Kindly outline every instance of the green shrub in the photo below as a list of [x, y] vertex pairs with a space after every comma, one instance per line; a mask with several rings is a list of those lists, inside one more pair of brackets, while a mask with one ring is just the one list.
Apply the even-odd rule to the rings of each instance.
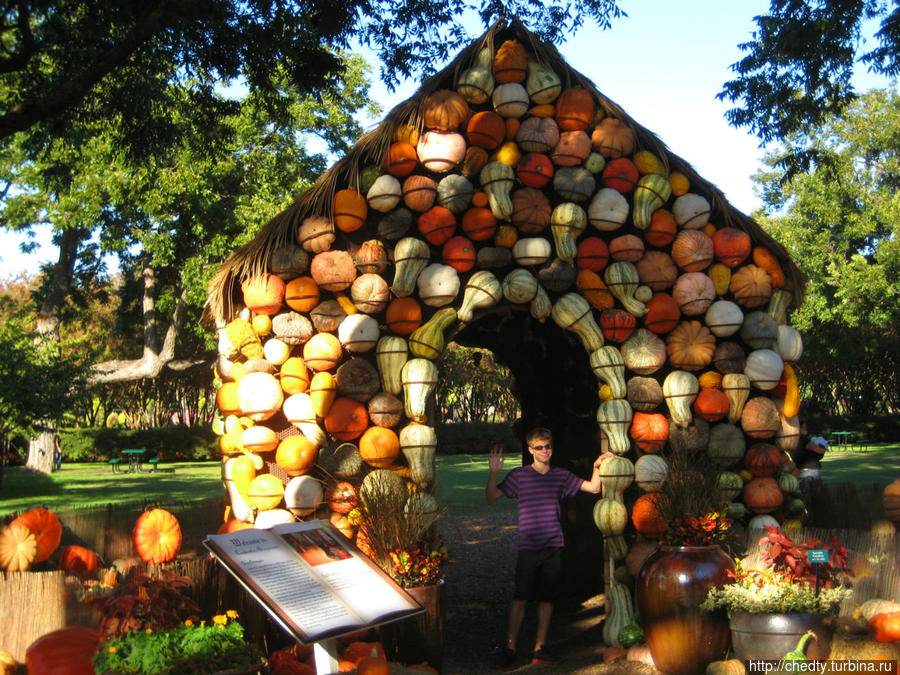
[[451, 423], [437, 424], [435, 428], [438, 443], [437, 452], [441, 454], [449, 454], [487, 453], [493, 445], [498, 443], [505, 446], [506, 451], [519, 448], [520, 439], [515, 436], [512, 426], [508, 423], [468, 422], [466, 423]]
[[147, 452], [147, 458], [159, 456], [165, 461], [182, 461], [215, 459], [219, 456], [218, 439], [209, 426], [198, 426], [190, 427], [175, 425], [166, 427], [142, 430], [112, 429], [64, 429], [59, 432], [65, 461], [102, 461], [119, 456], [121, 450], [128, 448], [144, 448]]
[[855, 431], [870, 443], [896, 442], [900, 440], [900, 415], [865, 416], [861, 415], [837, 415], [831, 416], [811, 413], [807, 422], [807, 429], [811, 435], [821, 435], [827, 437], [835, 431]]

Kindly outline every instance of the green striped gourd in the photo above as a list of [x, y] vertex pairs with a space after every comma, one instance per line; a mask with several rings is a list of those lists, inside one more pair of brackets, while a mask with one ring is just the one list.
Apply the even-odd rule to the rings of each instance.
[[581, 235], [587, 225], [587, 215], [582, 207], [572, 202], [565, 202], [556, 206], [551, 213], [551, 231], [554, 241], [557, 257], [569, 263], [574, 261], [577, 251], [576, 239]]
[[799, 482], [796, 476], [790, 473], [782, 472], [777, 477], [777, 481], [780, 489], [786, 494], [791, 494], [797, 492], [799, 489]]
[[391, 288], [396, 297], [406, 297], [412, 294], [416, 287], [416, 282], [421, 272], [427, 265], [430, 259], [430, 249], [427, 243], [420, 239], [413, 237], [405, 237], [396, 244], [394, 251], [395, 273]]
[[675, 370], [668, 374], [663, 383], [663, 394], [673, 422], [680, 427], [686, 427], [692, 422], [692, 405], [699, 392], [699, 382], [694, 374], [681, 370]]
[[641, 176], [634, 191], [632, 218], [635, 227], [642, 230], [646, 229], [650, 224], [653, 212], [663, 206], [668, 200], [671, 195], [671, 186], [667, 177], [654, 173]]
[[586, 350], [590, 353], [599, 349], [603, 346], [604, 340], [601, 330], [595, 321], [591, 312], [591, 308], [586, 299], [577, 293], [569, 292], [558, 299], [552, 306], [551, 315], [554, 321], [562, 328], [573, 332], [579, 337]]
[[478, 52], [475, 63], [460, 74], [457, 84], [457, 92], [465, 98], [469, 103], [476, 104], [485, 103], [494, 91], [495, 81], [492, 70], [493, 54], [490, 48], [485, 47]]
[[629, 451], [630, 445], [628, 433], [633, 414], [630, 404], [624, 399], [614, 399], [608, 401], [604, 401], [599, 405], [597, 413], [597, 421], [600, 428], [606, 435], [609, 442], [609, 451], [617, 455], [622, 455]]
[[625, 261], [616, 261], [608, 266], [604, 272], [604, 280], [609, 290], [622, 304], [627, 311], [637, 317], [643, 317], [647, 312], [647, 307], [633, 296], [640, 285], [640, 279], [637, 269], [632, 263]]
[[427, 421], [427, 404], [435, 389], [438, 378], [438, 369], [433, 361], [423, 358], [414, 358], [405, 363], [401, 372], [404, 402], [404, 411], [406, 416], [413, 421], [422, 422]]
[[538, 285], [536, 294], [530, 303], [530, 312], [533, 318], [542, 323], [551, 315], [552, 309], [552, 303], [547, 293], [543, 287]]
[[497, 304], [503, 296], [501, 284], [494, 274], [488, 271], [477, 271], [471, 276], [466, 285], [462, 303], [456, 315], [462, 323], [472, 321], [474, 310], [488, 308]]
[[413, 356], [433, 360], [439, 357], [445, 346], [444, 331], [457, 321], [457, 311], [452, 307], [442, 307], [429, 320], [414, 330], [409, 339], [409, 349]]
[[727, 472], [720, 472], [717, 479], [717, 488], [721, 497], [724, 502], [731, 502], [742, 492], [744, 484], [743, 478], [738, 473]]
[[510, 302], [517, 304], [522, 304], [531, 302], [535, 297], [538, 291], [539, 286], [537, 280], [532, 273], [525, 269], [521, 268], [516, 268], [505, 276], [502, 285], [503, 296]]
[[792, 298], [792, 294], [790, 290], [783, 288], [777, 288], [772, 291], [767, 308], [767, 313], [773, 317], [777, 324], [784, 324], [786, 320], [786, 314]]
[[397, 336], [382, 336], [376, 346], [376, 359], [383, 391], [396, 395], [402, 393], [401, 369], [408, 359], [408, 347], [405, 339]]
[[623, 493], [630, 486], [634, 479], [635, 467], [629, 459], [621, 456], [607, 456], [601, 461], [600, 470], [602, 493], [605, 498], [623, 501]]
[[625, 586], [612, 580], [606, 593], [607, 605], [607, 616], [602, 629], [603, 642], [609, 646], [617, 645], [619, 632], [632, 621], [634, 610], [630, 594]]
[[612, 397], [616, 399], [626, 398], [627, 388], [624, 374], [625, 370], [624, 360], [620, 352], [616, 347], [608, 345], [590, 353], [590, 360], [592, 370], [597, 378], [609, 385]]
[[596, 526], [604, 537], [622, 534], [627, 524], [628, 518], [628, 513], [627, 509], [623, 503], [617, 500], [608, 498], [603, 498], [596, 502], [593, 509], [593, 518]]

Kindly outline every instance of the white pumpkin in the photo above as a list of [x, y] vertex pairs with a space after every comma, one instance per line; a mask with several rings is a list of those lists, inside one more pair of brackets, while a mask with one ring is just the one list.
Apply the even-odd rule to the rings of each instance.
[[285, 505], [292, 514], [299, 516], [310, 515], [324, 500], [324, 490], [322, 484], [316, 479], [308, 475], [293, 477], [285, 486], [284, 497]]
[[783, 360], [778, 353], [770, 349], [758, 349], [750, 352], [747, 358], [744, 373], [750, 381], [751, 385], [762, 390], [770, 390], [776, 386], [781, 378], [784, 368]]
[[518, 83], [504, 83], [495, 87], [492, 96], [492, 102], [495, 112], [505, 118], [519, 118], [527, 111], [530, 105], [530, 98], [525, 87]]
[[291, 346], [279, 338], [270, 338], [263, 344], [264, 356], [266, 360], [276, 366], [280, 366], [290, 357]]
[[254, 529], [269, 529], [279, 524], [294, 522], [296, 519], [290, 510], [277, 508], [259, 512], [254, 522]]
[[512, 253], [518, 264], [525, 266], [535, 266], [540, 265], [550, 259], [552, 252], [552, 247], [549, 241], [541, 237], [528, 237], [517, 240], [513, 247]]
[[396, 207], [402, 197], [402, 189], [399, 180], [390, 174], [385, 174], [378, 177], [368, 191], [366, 197], [369, 207], [376, 211], [385, 213]]
[[613, 231], [619, 229], [626, 222], [629, 212], [629, 205], [627, 200], [619, 191], [609, 188], [603, 188], [597, 191], [590, 204], [587, 213], [589, 222], [600, 231]]
[[460, 288], [460, 280], [457, 270], [450, 266], [439, 263], [432, 263], [423, 270], [417, 280], [420, 300], [428, 306], [438, 307], [450, 304], [456, 297]]
[[282, 406], [284, 400], [283, 391], [277, 379], [271, 374], [264, 372], [253, 372], [245, 375], [238, 384], [238, 397], [240, 408], [243, 414], [257, 422], [271, 418]]
[[803, 342], [800, 333], [794, 327], [784, 324], [778, 326], [778, 330], [776, 346], [777, 351], [785, 362], [793, 363], [799, 360], [803, 352]]
[[708, 222], [711, 208], [707, 199], [699, 194], [693, 193], [687, 193], [677, 198], [674, 203], [672, 208], [672, 212], [677, 224], [684, 229], [702, 229]]
[[763, 534], [766, 527], [769, 526], [780, 528], [780, 524], [778, 520], [772, 516], [767, 514], [760, 514], [751, 518], [748, 524], [747, 529], [748, 534], [757, 536]]
[[378, 323], [372, 316], [362, 313], [357, 313], [348, 316], [341, 322], [338, 328], [338, 338], [345, 349], [351, 352], [359, 353], [370, 351], [377, 343], [380, 333]]
[[297, 393], [287, 398], [284, 402], [282, 410], [287, 420], [301, 431], [305, 437], [319, 447], [324, 447], [328, 441], [327, 433], [318, 425], [317, 418], [312, 401], [309, 395], [305, 393]]
[[744, 318], [744, 314], [740, 306], [733, 302], [726, 300], [719, 300], [712, 303], [706, 311], [704, 323], [716, 337], [727, 337], [736, 333], [741, 327]]

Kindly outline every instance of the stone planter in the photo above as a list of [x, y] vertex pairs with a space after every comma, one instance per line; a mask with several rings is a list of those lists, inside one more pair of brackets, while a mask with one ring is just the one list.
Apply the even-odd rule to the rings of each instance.
[[810, 629], [815, 633], [815, 638], [811, 638], [807, 644], [806, 651], [807, 658], [813, 660], [827, 659], [831, 650], [831, 644], [834, 631], [834, 620], [830, 617], [806, 614], [756, 614], [737, 611], [730, 620], [731, 636], [735, 657], [744, 660], [755, 659], [778, 660], [795, 648], [801, 637]]

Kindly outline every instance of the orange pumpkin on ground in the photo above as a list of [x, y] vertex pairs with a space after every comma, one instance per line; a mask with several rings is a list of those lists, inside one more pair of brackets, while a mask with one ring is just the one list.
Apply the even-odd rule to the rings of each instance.
[[69, 545], [60, 550], [58, 568], [81, 577], [86, 577], [94, 575], [101, 568], [101, 562], [98, 556], [92, 551], [84, 547], [76, 545]]
[[27, 510], [11, 522], [25, 525], [34, 535], [38, 544], [37, 554], [33, 562], [38, 563], [47, 560], [60, 544], [62, 533], [62, 525], [54, 512], [44, 508], [38, 507]]
[[95, 675], [92, 660], [100, 642], [100, 634], [98, 630], [82, 626], [68, 626], [45, 634], [30, 644], [25, 652], [25, 664], [27, 672], [34, 675], [42, 674], [65, 673], [65, 675]]
[[374, 426], [365, 430], [359, 441], [359, 448], [361, 457], [367, 464], [379, 468], [388, 468], [393, 464], [400, 452], [400, 445], [398, 435], [389, 428]]
[[368, 415], [366, 405], [347, 397], [337, 397], [323, 420], [326, 430], [337, 439], [343, 441], [350, 441], [360, 437], [368, 425]]
[[174, 559], [180, 549], [182, 541], [182, 535], [180, 526], [176, 517], [166, 509], [156, 508], [143, 512], [137, 521], [132, 536], [134, 546], [138, 555], [144, 562], [156, 564], [168, 562]]

